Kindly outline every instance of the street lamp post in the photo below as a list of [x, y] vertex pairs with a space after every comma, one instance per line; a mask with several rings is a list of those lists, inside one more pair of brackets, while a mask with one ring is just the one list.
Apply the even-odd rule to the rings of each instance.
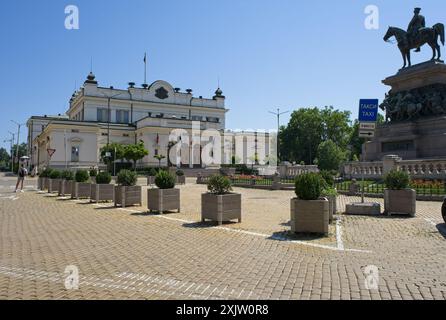
[[17, 136], [16, 153], [16, 157], [18, 161], [19, 158], [19, 144], [20, 134], [21, 126], [25, 125], [26, 124], [21, 124], [13, 120], [10, 121], [17, 125], [18, 129]]
[[289, 113], [291, 111], [280, 112], [280, 108], [277, 108], [277, 112], [274, 112], [270, 111], [268, 112], [276, 116], [277, 116], [277, 135], [278, 153], [278, 159], [280, 159], [280, 145], [279, 141], [280, 123], [280, 117], [285, 114]]

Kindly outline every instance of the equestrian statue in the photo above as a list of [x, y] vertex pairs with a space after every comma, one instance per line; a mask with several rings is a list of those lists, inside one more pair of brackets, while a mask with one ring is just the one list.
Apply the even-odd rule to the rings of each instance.
[[396, 27], [390, 27], [384, 37], [384, 41], [389, 42], [390, 38], [395, 37], [404, 60], [404, 69], [407, 65], [411, 67], [411, 50], [416, 48], [415, 52], [420, 52], [420, 48], [427, 43], [432, 48], [433, 54], [432, 60], [440, 60], [441, 56], [441, 49], [437, 39], [440, 38], [441, 43], [445, 46], [445, 29], [444, 24], [440, 23], [435, 24], [432, 28], [426, 27], [425, 17], [420, 14], [422, 8], [415, 8], [413, 17], [406, 31]]

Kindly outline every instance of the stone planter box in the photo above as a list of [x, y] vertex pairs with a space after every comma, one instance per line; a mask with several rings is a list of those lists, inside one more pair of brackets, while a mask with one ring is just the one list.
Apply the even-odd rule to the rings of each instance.
[[91, 187], [90, 198], [90, 202], [109, 201], [114, 201], [115, 186], [111, 184], [92, 184]]
[[155, 176], [148, 176], [147, 179], [147, 185], [154, 185], [155, 183]]
[[47, 190], [48, 188], [49, 182], [49, 178], [45, 177], [43, 178], [42, 179], [42, 190]]
[[48, 193], [60, 192], [59, 191], [60, 184], [62, 180], [62, 179], [48, 179]]
[[176, 183], [178, 184], [182, 184], [182, 185], [186, 184], [186, 176], [176, 176]]
[[93, 176], [91, 178], [90, 176], [90, 181], [92, 184], [96, 184], [96, 178], [97, 177]]
[[328, 235], [329, 217], [329, 202], [327, 199], [311, 201], [307, 201], [294, 198], [295, 199], [291, 199], [291, 231], [295, 233], [314, 233]]
[[168, 211], [176, 210], [180, 213], [180, 190], [175, 188], [171, 189], [147, 189], [148, 208], [150, 212], [155, 211], [161, 213]]
[[202, 195], [201, 203], [202, 215], [202, 222], [205, 222], [207, 220], [217, 221], [219, 226], [224, 222], [228, 222], [237, 219], [239, 223], [242, 221], [241, 210], [241, 194], [235, 194], [217, 195], [206, 193]]
[[59, 186], [59, 196], [64, 196], [72, 193], [73, 185], [74, 185], [74, 181], [70, 180], [69, 181], [65, 180], [62, 180]]
[[332, 223], [334, 219], [334, 215], [336, 215], [337, 211], [337, 197], [335, 196], [331, 196], [327, 197], [327, 198], [329, 202], [329, 223]]
[[410, 215], [408, 216], [414, 217], [416, 213], [416, 191], [412, 189], [398, 190], [393, 190], [386, 189], [384, 192], [384, 213], [388, 215], [399, 214]]
[[121, 205], [124, 208], [129, 206], [140, 205], [142, 204], [142, 190], [141, 186], [115, 186], [115, 206]]
[[45, 178], [38, 177], [38, 185], [37, 183], [38, 190], [43, 190], [44, 182], [44, 180]]
[[72, 193], [71, 195], [73, 199], [88, 198], [90, 197], [91, 189], [91, 184], [89, 183], [81, 183], [75, 182], [74, 181], [72, 189], [73, 187]]

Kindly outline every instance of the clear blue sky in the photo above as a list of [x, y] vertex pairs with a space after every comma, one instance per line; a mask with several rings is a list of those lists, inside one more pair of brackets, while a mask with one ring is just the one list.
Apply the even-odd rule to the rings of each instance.
[[[383, 98], [387, 89], [380, 81], [397, 71], [402, 64], [400, 55], [395, 45], [384, 43], [382, 39], [389, 25], [406, 28], [415, 6], [421, 6], [430, 26], [438, 22], [446, 23], [446, 4], [444, 0], [402, 1], [375, 0], [309, 1], [285, 0], [270, 1], [256, 0], [207, 0], [173, 1], [148, 0], [40, 1], [23, 1], [3, 1], [0, 8], [0, 35], [2, 42], [0, 53], [0, 86], [1, 90], [0, 145], [8, 146], [2, 141], [9, 136], [7, 132], [16, 130], [10, 119], [23, 122], [31, 115], [56, 114], [65, 112], [74, 87], [82, 84], [90, 68], [90, 59], [93, 58], [93, 68], [100, 85], [126, 88], [129, 81], [143, 82], [143, 55], [147, 50], [149, 63], [148, 82], [162, 79], [181, 89], [192, 88], [195, 95], [212, 96], [219, 78], [230, 109], [227, 118], [227, 128], [262, 129], [274, 129], [277, 121], [267, 111], [280, 107], [284, 110], [293, 110], [303, 107], [332, 105], [339, 109], [352, 111], [355, 118], [359, 98]], [[68, 30], [64, 29], [65, 5], [76, 4], [80, 11], [80, 30]], [[380, 10], [380, 30], [366, 30], [364, 8], [369, 4], [377, 5]], [[431, 50], [424, 46], [423, 52], [414, 57], [414, 63], [430, 58]]]

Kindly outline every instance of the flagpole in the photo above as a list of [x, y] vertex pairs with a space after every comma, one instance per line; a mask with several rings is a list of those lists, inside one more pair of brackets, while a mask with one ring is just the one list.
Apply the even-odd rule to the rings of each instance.
[[144, 74], [144, 84], [147, 84], [147, 77], [146, 79], [147, 73], [147, 55], [145, 52], [144, 61], [144, 67], [145, 65]]

